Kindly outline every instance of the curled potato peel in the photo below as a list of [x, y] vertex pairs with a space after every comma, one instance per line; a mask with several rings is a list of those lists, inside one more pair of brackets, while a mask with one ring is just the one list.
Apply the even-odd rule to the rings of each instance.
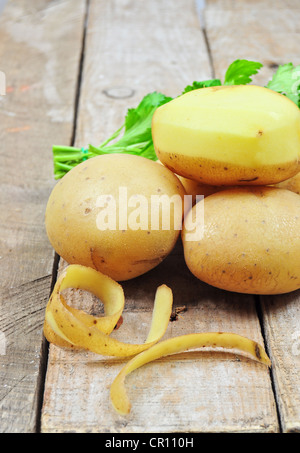
[[162, 341], [136, 356], [127, 362], [113, 382], [110, 391], [110, 396], [112, 404], [116, 411], [122, 415], [126, 415], [130, 412], [131, 406], [129, 399], [126, 392], [125, 383], [126, 376], [130, 373], [143, 365], [162, 357], [175, 353], [177, 353], [191, 349], [203, 347], [220, 347], [230, 349], [236, 349], [242, 352], [248, 353], [254, 359], [268, 366], [272, 365], [269, 358], [261, 345], [254, 341], [234, 333], [220, 332], [209, 332], [205, 333], [198, 333], [185, 335], [172, 338]]
[[[171, 314], [173, 298], [171, 289], [164, 284], [157, 288], [154, 304], [151, 326], [145, 344], [134, 344], [124, 343], [109, 336], [120, 318], [124, 307], [124, 293], [122, 287], [109, 277], [91, 268], [79, 265], [71, 265], [59, 276], [47, 306], [45, 315], [44, 334], [49, 341], [58, 345], [86, 349], [99, 354], [124, 357], [131, 356], [143, 351], [156, 343], [165, 333]], [[105, 316], [101, 317], [92, 316], [83, 311], [69, 307], [61, 293], [66, 288], [84, 289], [93, 293], [104, 303]]]
[[[166, 331], [170, 318], [172, 310], [173, 297], [171, 289], [165, 285], [159, 286], [156, 292], [151, 325], [147, 338], [143, 344], [136, 344], [124, 343], [109, 336], [120, 319], [124, 308], [125, 300], [122, 286], [109, 277], [91, 268], [79, 265], [69, 265], [61, 274], [56, 283], [46, 308], [44, 327], [44, 334], [48, 341], [59, 346], [89, 350], [98, 354], [131, 358], [123, 368], [113, 382], [110, 391], [110, 395], [113, 406], [118, 413], [124, 415], [130, 412], [131, 405], [126, 393], [125, 379], [128, 374], [147, 363], [168, 355], [192, 349], [206, 347], [219, 347], [238, 350], [247, 353], [257, 361], [270, 366], [270, 360], [261, 345], [254, 341], [242, 336], [233, 333], [221, 332], [210, 332], [189, 334], [171, 338], [167, 340], [159, 342]], [[84, 289], [96, 295], [104, 303], [104, 316], [98, 317], [69, 306], [61, 293], [66, 288]]]

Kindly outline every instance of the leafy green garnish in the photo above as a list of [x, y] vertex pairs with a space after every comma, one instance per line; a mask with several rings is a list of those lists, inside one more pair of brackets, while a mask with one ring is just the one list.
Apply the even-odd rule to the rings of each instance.
[[237, 59], [229, 66], [225, 74], [224, 85], [242, 85], [250, 83], [252, 81], [251, 76], [256, 74], [263, 65], [258, 62], [249, 61], [244, 59]]
[[210, 79], [212, 80], [201, 81], [203, 82], [194, 81], [192, 85], [188, 85], [184, 90], [182, 93], [183, 94], [198, 89], [206, 87], [217, 86], [221, 86], [222, 84], [220, 79]]
[[295, 67], [292, 63], [287, 63], [279, 66], [276, 72], [271, 79], [267, 85], [267, 88], [271, 89], [282, 94], [286, 96], [296, 104], [300, 108], [300, 65]]
[[[153, 145], [151, 128], [152, 118], [154, 113], [157, 108], [174, 99], [156, 91], [145, 96], [137, 107], [128, 109], [123, 125], [98, 147], [90, 144], [87, 148], [78, 148], [67, 146], [53, 146], [54, 174], [56, 179], [61, 178], [71, 169], [83, 161], [99, 155], [117, 153], [124, 153], [138, 155], [148, 158], [152, 160], [158, 160]], [[267, 86], [268, 88], [285, 95], [300, 107], [300, 65], [295, 67], [291, 62], [279, 67]], [[256, 74], [263, 65], [261, 63], [242, 59], [236, 59], [228, 68], [225, 74], [223, 85], [245, 85], [252, 81], [251, 77]], [[211, 79], [203, 81], [195, 81], [190, 85], [186, 86], [180, 95], [186, 94], [191, 91], [207, 87], [216, 86], [222, 86], [221, 79]]]
[[[59, 179], [72, 168], [84, 160], [100, 155], [118, 153], [136, 154], [154, 160], [158, 160], [153, 145], [151, 127], [152, 117], [156, 108], [173, 99], [157, 92], [153, 92], [145, 96], [137, 107], [128, 109], [124, 124], [98, 147], [89, 144], [88, 149], [60, 146], [53, 146], [53, 154], [55, 179]], [[112, 144], [109, 144], [120, 136], [122, 131], [124, 135]]]

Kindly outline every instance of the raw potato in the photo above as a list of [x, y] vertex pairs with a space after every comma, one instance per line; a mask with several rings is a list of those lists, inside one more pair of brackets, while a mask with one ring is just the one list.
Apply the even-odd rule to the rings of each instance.
[[[227, 186], [214, 186], [206, 184], [201, 183], [199, 182], [176, 174], [176, 175], [182, 184], [184, 188], [187, 195], [191, 195], [192, 197], [192, 203], [195, 204], [197, 195], [202, 195], [205, 197], [212, 194], [225, 188], [227, 188]], [[157, 160], [156, 163], [160, 164], [161, 165], [165, 165], [159, 160]]]
[[300, 196], [288, 190], [268, 187], [252, 187], [225, 190], [209, 196], [199, 203], [204, 203], [204, 231], [203, 238], [199, 240], [190, 240], [191, 220], [195, 220], [194, 216], [197, 205], [192, 209], [186, 219], [182, 234], [186, 264], [194, 275], [201, 280], [215, 287], [235, 292], [255, 294], [275, 294], [286, 293], [300, 288]]
[[185, 94], [158, 108], [154, 113], [152, 125], [153, 141], [157, 156], [163, 164], [177, 174], [209, 185], [265, 185], [278, 183], [293, 176], [299, 171], [300, 129], [300, 109], [286, 97], [269, 89], [252, 85], [202, 88]]
[[298, 174], [293, 177], [281, 182], [275, 185], [277, 187], [289, 190], [296, 193], [300, 195], [300, 171]]
[[[167, 168], [143, 157], [123, 154], [114, 154], [95, 157], [80, 164], [67, 173], [54, 188], [49, 198], [46, 211], [46, 228], [49, 239], [56, 252], [70, 264], [80, 264], [100, 271], [118, 281], [127, 280], [138, 276], [157, 266], [172, 250], [181, 231], [182, 217], [180, 210], [176, 211], [173, 202], [170, 206], [170, 229], [163, 229], [161, 224], [158, 230], [152, 229], [150, 203], [151, 195], [176, 197], [182, 211], [182, 199], [185, 191], [178, 178]], [[128, 207], [128, 214], [119, 216], [119, 188], [127, 190], [127, 202], [133, 201], [132, 207]], [[114, 226], [114, 216], [109, 213], [108, 206], [113, 206], [114, 199], [116, 204], [116, 221]], [[101, 231], [98, 227], [100, 223], [107, 223], [107, 229]], [[137, 226], [141, 223], [142, 229], [133, 230], [130, 220]], [[169, 214], [164, 206], [160, 211], [160, 222], [163, 214]], [[147, 206], [142, 203], [136, 195], [143, 196]], [[119, 226], [119, 220], [125, 218], [125, 224]], [[124, 209], [126, 203], [121, 200], [120, 205]], [[144, 219], [148, 225], [144, 228]], [[107, 217], [103, 214], [107, 210]], [[99, 197], [103, 198], [100, 204]]]
[[[187, 195], [192, 195], [193, 204], [195, 204], [197, 195], [203, 195], [204, 198], [215, 193], [230, 188], [241, 187], [237, 185], [235, 186], [224, 186], [226, 185], [218, 186], [204, 184], [194, 180], [177, 175], [183, 186]], [[300, 195], [300, 172], [292, 177], [273, 186], [280, 188], [286, 189], [296, 193]]]

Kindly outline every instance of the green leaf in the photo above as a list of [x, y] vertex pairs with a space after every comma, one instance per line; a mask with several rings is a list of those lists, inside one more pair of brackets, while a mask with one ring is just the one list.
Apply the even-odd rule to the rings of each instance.
[[153, 114], [157, 107], [164, 104], [173, 98], [168, 97], [161, 93], [154, 92], [145, 96], [137, 107], [128, 109], [127, 114], [125, 118], [125, 132], [133, 126], [147, 118], [148, 120], [152, 119]]
[[291, 100], [300, 108], [300, 65], [295, 67], [292, 63], [287, 63], [279, 66], [276, 72], [271, 79], [267, 85], [267, 88], [271, 89], [286, 96]]
[[135, 143], [142, 142], [146, 140], [152, 140], [151, 128], [152, 118], [155, 111], [158, 107], [173, 99], [160, 93], [154, 92], [145, 96], [140, 103], [135, 109], [128, 109], [125, 119], [125, 131], [123, 136], [117, 143], [120, 145], [124, 146]]
[[202, 82], [196, 81], [194, 81], [192, 85], [187, 85], [182, 93], [183, 94], [198, 89], [206, 87], [216, 86], [220, 86], [221, 85], [221, 81], [218, 79], [210, 79], [212, 80], [200, 81]]
[[251, 76], [257, 73], [259, 69], [263, 66], [261, 63], [247, 60], [243, 59], [237, 59], [229, 66], [226, 72], [224, 80], [224, 85], [244, 85], [249, 83], [252, 81]]

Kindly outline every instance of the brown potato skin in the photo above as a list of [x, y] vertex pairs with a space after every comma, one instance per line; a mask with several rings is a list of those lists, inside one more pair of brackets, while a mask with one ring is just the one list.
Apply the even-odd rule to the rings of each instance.
[[300, 172], [298, 172], [295, 176], [279, 183], [274, 186], [276, 187], [286, 189], [296, 193], [300, 195]]
[[201, 241], [187, 241], [185, 226], [182, 233], [185, 261], [191, 272], [199, 279], [211, 285], [225, 290], [242, 293], [257, 294], [278, 294], [290, 292], [300, 288], [300, 196], [288, 190], [269, 187], [247, 187], [226, 190], [210, 195], [200, 203], [204, 203], [204, 235]]
[[[197, 195], [202, 195], [206, 197], [214, 193], [231, 188], [239, 187], [238, 185], [232, 186], [217, 186], [204, 184], [194, 180], [177, 175], [183, 186], [185, 190], [188, 195], [192, 195], [193, 199], [193, 204], [195, 204]], [[290, 178], [279, 183], [273, 185], [274, 187], [286, 189], [296, 193], [300, 195], [300, 171], [294, 177]]]
[[148, 197], [165, 194], [169, 196], [178, 195], [182, 198], [185, 193], [184, 189], [178, 178], [171, 171], [151, 160], [138, 156], [122, 154], [97, 156], [84, 162], [75, 167], [58, 182], [50, 195], [47, 206], [45, 220], [48, 237], [55, 251], [70, 264], [79, 264], [91, 267], [105, 274], [118, 281], [127, 280], [138, 276], [157, 266], [171, 251], [175, 245], [181, 229], [160, 230], [152, 230], [150, 222], [148, 230], [121, 229], [100, 231], [97, 227], [97, 218], [100, 208], [96, 206], [96, 200], [101, 195], [112, 195], [116, 201], [119, 195], [119, 187], [128, 187], [128, 200], [132, 195], [139, 194]]
[[219, 186], [226, 186], [239, 185], [243, 186], [252, 185], [268, 185], [278, 183], [286, 180], [292, 177], [298, 173], [300, 169], [300, 161], [296, 160], [285, 164], [277, 165], [260, 166], [259, 169], [237, 165], [229, 164], [208, 159], [192, 157], [187, 155], [181, 155], [173, 153], [166, 153], [156, 148], [156, 153], [161, 162], [168, 168], [176, 174], [208, 185]]

